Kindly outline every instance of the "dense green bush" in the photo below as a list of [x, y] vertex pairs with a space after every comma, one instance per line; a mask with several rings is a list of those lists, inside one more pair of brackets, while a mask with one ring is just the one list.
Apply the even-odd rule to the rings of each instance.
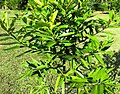
[[[7, 49], [20, 48], [26, 47], [30, 49], [23, 53], [28, 53], [28, 52], [40, 54], [42, 58], [38, 61], [36, 60], [30, 61], [26, 61], [23, 65], [28, 69], [25, 74], [21, 78], [21, 79], [27, 76], [35, 76], [39, 82], [39, 86], [32, 86], [30, 93], [34, 94], [38, 93], [45, 94], [58, 94], [56, 93], [68, 94], [73, 92], [79, 94], [103, 94], [114, 93], [115, 86], [119, 86], [115, 80], [111, 79], [111, 71], [114, 70], [114, 67], [107, 67], [103, 60], [103, 54], [106, 54], [108, 49], [112, 43], [111, 37], [104, 41], [100, 41], [94, 36], [98, 33], [101, 32], [108, 27], [114, 16], [114, 12], [112, 10], [110, 13], [110, 19], [107, 21], [100, 19], [95, 19], [91, 18], [92, 16], [92, 11], [88, 5], [89, 0], [82, 0], [84, 1], [76, 0], [41, 0], [41, 2], [38, 0], [34, 0], [35, 2], [31, 0], [29, 5], [32, 10], [25, 12], [21, 15], [16, 14], [16, 17], [12, 17], [12, 21], [7, 18], [7, 13], [4, 14], [3, 19], [0, 20], [1, 26], [16, 42], [10, 43], [5, 43], [5, 45], [10, 44], [17, 44], [13, 47]], [[18, 30], [15, 29], [15, 24], [16, 20], [21, 21], [22, 19], [23, 23], [19, 26], [22, 27]], [[50, 78], [54, 79], [53, 83], [50, 83], [49, 80]], [[2, 39], [5, 40], [10, 38], [10, 37]]]

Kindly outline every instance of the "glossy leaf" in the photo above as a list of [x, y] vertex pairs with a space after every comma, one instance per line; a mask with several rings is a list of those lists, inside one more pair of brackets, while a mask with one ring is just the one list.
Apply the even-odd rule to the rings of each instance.
[[68, 27], [68, 25], [62, 25], [58, 26], [58, 27], [56, 31], [58, 31], [62, 29], [67, 29]]
[[58, 12], [58, 10], [57, 10], [51, 15], [50, 20], [53, 24], [54, 22]]

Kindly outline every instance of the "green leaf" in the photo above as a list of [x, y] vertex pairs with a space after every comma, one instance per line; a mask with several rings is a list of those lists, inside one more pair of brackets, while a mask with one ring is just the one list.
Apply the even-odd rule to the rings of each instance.
[[37, 67], [37, 63], [36, 62], [32, 62], [26, 61], [28, 64], [30, 68], [36, 68]]
[[5, 25], [0, 18], [0, 23], [2, 28], [6, 31], [7, 31], [7, 27], [5, 27]]
[[37, 67], [37, 70], [41, 70], [46, 68], [46, 65], [41, 65]]
[[95, 36], [87, 35], [89, 34], [84, 34], [84, 36], [86, 36], [90, 38], [92, 40], [98, 43], [99, 43], [99, 41]]
[[49, 88], [46, 88], [47, 94], [50, 94]]
[[35, 25], [36, 28], [43, 27], [50, 27], [50, 24], [46, 22], [42, 21], [37, 21]]
[[94, 82], [95, 81], [101, 79], [99, 77], [99, 73], [101, 69], [99, 66], [95, 71], [91, 71], [88, 75], [90, 76], [88, 77], [93, 77]]
[[104, 85], [102, 84], [98, 84], [94, 85], [92, 89], [92, 93], [90, 94], [104, 94]]
[[114, 10], [111, 10], [109, 13], [109, 19], [112, 20], [114, 19], [115, 14]]
[[104, 62], [100, 55], [96, 53], [97, 54], [94, 54], [97, 60], [103, 65], [104, 65]]
[[27, 19], [28, 18], [24, 17], [22, 18], [23, 22], [27, 24]]
[[57, 30], [64, 29], [68, 28], [68, 25], [60, 25]]
[[67, 77], [67, 80], [71, 82], [78, 83], [83, 83], [88, 82], [86, 78], [82, 78], [75, 76], [69, 76], [71, 77]]
[[52, 37], [51, 36], [46, 34], [41, 34], [39, 33], [36, 35], [42, 37], [43, 40], [48, 39], [48, 40], [52, 40]]
[[49, 41], [51, 42], [47, 42], [47, 46], [50, 47], [51, 47], [57, 43], [54, 41]]
[[98, 85], [94, 85], [92, 89], [92, 94], [99, 94], [98, 87]]
[[65, 82], [63, 78], [61, 84], [62, 82], [62, 94], [65, 94]]
[[82, 64], [87, 68], [89, 69], [89, 63], [83, 59], [82, 58], [80, 59]]
[[17, 80], [21, 80], [28, 76], [30, 76], [33, 72], [33, 70], [28, 70]]
[[112, 72], [110, 71], [114, 70], [114, 68], [110, 68], [106, 70], [107, 73]]
[[[30, 31], [34, 30], [32, 26], [27, 26], [24, 28], [28, 31]], [[33, 31], [32, 33], [34, 33]]]
[[112, 55], [115, 53], [112, 51], [106, 51], [105, 54]]
[[92, 59], [93, 61], [92, 57], [93, 58], [90, 54], [87, 58], [89, 64], [92, 63]]
[[120, 83], [109, 82], [105, 82], [105, 83], [107, 86], [111, 86], [120, 87]]
[[106, 73], [106, 68], [105, 67], [103, 68], [99, 71], [99, 77], [101, 82], [107, 79], [109, 79], [109, 75], [110, 74]]
[[106, 87], [102, 84], [99, 84], [98, 87], [98, 94], [104, 94], [104, 87]]
[[66, 46], [72, 46], [74, 44], [70, 43], [62, 43]]
[[70, 32], [68, 33], [64, 33], [57, 37], [60, 37], [58, 38], [65, 37], [71, 35], [72, 35], [76, 32]]
[[105, 90], [109, 93], [107, 94], [116, 94], [110, 90], [106, 87], [105, 86]]
[[26, 62], [25, 62], [20, 66], [28, 68], [29, 66], [30, 65]]
[[50, 18], [50, 22], [54, 23], [56, 17], [58, 12], [58, 10], [55, 11], [55, 12], [51, 14]]
[[55, 86], [55, 93], [57, 93], [58, 88], [61, 76], [61, 74], [58, 74], [58, 75]]
[[58, 26], [56, 31], [55, 34], [62, 29], [67, 29], [68, 27], [68, 25], [62, 25]]
[[114, 84], [111, 86], [120, 87], [120, 83], [116, 83], [118, 84]]
[[4, 21], [4, 26], [5, 24], [7, 31], [9, 27], [9, 23], [8, 14], [7, 12], [4, 12], [4, 17], [3, 15]]
[[69, 75], [74, 73], [74, 69], [73, 71], [72, 69], [68, 71], [65, 75], [65, 76], [69, 76]]
[[61, 3], [64, 4], [64, 0], [61, 0]]
[[79, 24], [84, 21], [84, 18], [82, 17], [78, 17], [76, 20], [77, 23]]
[[11, 23], [10, 26], [11, 29], [15, 24], [16, 20], [16, 18], [14, 18]]

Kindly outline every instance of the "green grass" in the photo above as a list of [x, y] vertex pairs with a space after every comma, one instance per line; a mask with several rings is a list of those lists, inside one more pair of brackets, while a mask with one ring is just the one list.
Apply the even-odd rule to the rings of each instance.
[[[22, 74], [23, 72], [24, 74], [25, 70], [21, 65], [25, 60], [31, 60], [32, 58], [36, 58], [36, 57], [35, 53], [34, 55], [26, 54], [22, 56], [18, 57], [15, 57], [18, 55], [23, 52], [27, 50], [26, 48], [22, 49], [13, 50], [9, 50], [5, 51], [4, 49], [9, 47], [11, 46], [7, 46], [5, 45], [6, 46], [1, 45], [0, 48], [0, 94], [15, 94], [16, 91], [20, 92], [22, 92], [18, 94], [21, 94], [23, 92], [23, 94], [25, 94], [27, 88], [26, 85], [34, 84], [32, 82], [34, 81], [28, 81], [31, 79], [27, 79], [20, 81], [18, 81], [18, 80]], [[21, 89], [23, 88], [26, 90]], [[12, 41], [11, 39], [10, 41]], [[7, 40], [6, 42], [8, 42]], [[38, 59], [38, 56], [37, 57]]]
[[[118, 52], [120, 49], [120, 44], [119, 46], [120, 41], [119, 37], [120, 39], [120, 26], [116, 25], [116, 23], [114, 22], [112, 22], [109, 28], [105, 29], [104, 31], [103, 33], [99, 33], [97, 36], [101, 39], [100, 40], [106, 39], [104, 38], [108, 36], [108, 35], [104, 33], [105, 32], [109, 32], [112, 34], [110, 36], [113, 37], [114, 42], [113, 43], [111, 47], [109, 49], [110, 51], [114, 51]], [[106, 20], [110, 19], [109, 18], [109, 15], [107, 14], [102, 14], [102, 12], [100, 11], [96, 11], [94, 14], [95, 19], [96, 18], [100, 18]]]
[[[14, 50], [4, 51], [3, 49], [10, 47], [11, 46], [6, 46], [0, 45], [0, 94], [15, 94], [15, 92], [19, 92], [16, 94], [28, 94], [26, 93], [25, 93], [27, 88], [32, 84], [33, 84], [33, 80], [32, 78], [29, 82], [28, 79], [23, 80], [19, 82], [17, 81], [18, 79], [25, 70], [21, 65], [25, 60], [31, 60], [31, 58], [36, 58], [36, 56], [37, 56], [38, 59], [39, 57], [36, 55], [33, 55], [27, 54], [20, 57], [15, 57], [26, 50], [26, 48], [22, 49]], [[108, 49], [114, 51], [115, 50], [117, 53], [120, 49], [120, 38], [119, 40], [120, 36], [120, 28], [107, 28], [109, 29], [105, 29], [105, 31], [110, 31], [110, 32], [115, 34], [111, 36], [114, 38], [114, 42], [110, 48]], [[101, 14], [98, 12], [96, 12], [95, 14], [96, 16], [94, 17], [99, 17], [105, 19], [109, 18], [107, 14]], [[104, 36], [107, 36], [103, 33], [101, 33], [97, 35], [101, 40], [105, 38]], [[18, 14], [18, 11], [9, 11], [9, 16], [13, 16], [13, 14], [17, 12]], [[0, 18], [1, 18], [4, 11], [5, 10], [0, 10]], [[5, 33], [0, 27], [0, 34], [1, 34]], [[12, 41], [14, 40], [8, 40], [10, 41], [5, 41], [7, 42]], [[0, 43], [2, 42], [4, 41], [0, 41]], [[27, 87], [26, 86], [27, 84]]]
[[[17, 92], [21, 92], [16, 94], [25, 94], [26, 90], [29, 86], [30, 84], [34, 84], [32, 83], [34, 82], [29, 79], [27, 79], [20, 81], [18, 81], [18, 80], [22, 74], [23, 72], [24, 74], [25, 70], [21, 65], [25, 60], [31, 60], [33, 58], [39, 58], [38, 56], [36, 57], [36, 54], [30, 55], [31, 54], [26, 54], [22, 56], [18, 57], [15, 57], [18, 55], [22, 53], [28, 49], [26, 48], [14, 50], [5, 50], [3, 49], [8, 48], [11, 46], [9, 45], [0, 45], [0, 94], [15, 94]], [[9, 11], [9, 17], [12, 17], [14, 13], [18, 13], [18, 11]], [[6, 34], [6, 32], [2, 29], [0, 27], [0, 38], [2, 38], [2, 34]], [[4, 12], [4, 10], [0, 10], [0, 18], [1, 18]], [[0, 41], [0, 43], [8, 42], [12, 42], [14, 40], [9, 40], [5, 41]]]

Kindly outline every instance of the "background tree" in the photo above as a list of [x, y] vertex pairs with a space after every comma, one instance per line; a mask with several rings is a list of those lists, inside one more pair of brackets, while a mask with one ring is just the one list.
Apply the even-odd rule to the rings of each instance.
[[23, 10], [27, 8], [28, 0], [19, 0], [18, 9]]

